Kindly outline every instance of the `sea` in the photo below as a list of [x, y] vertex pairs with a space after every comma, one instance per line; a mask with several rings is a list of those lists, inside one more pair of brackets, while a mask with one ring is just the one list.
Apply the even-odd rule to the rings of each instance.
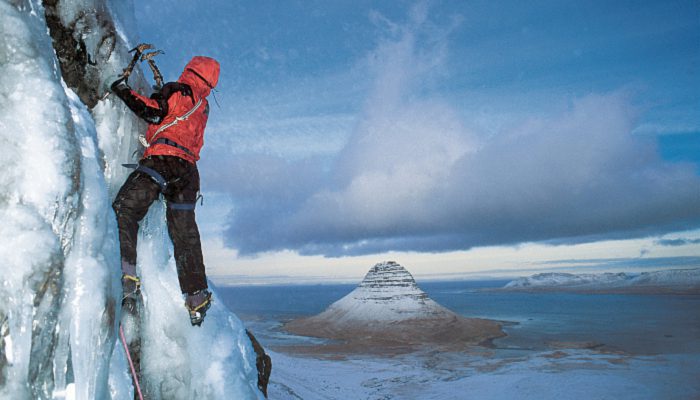
[[[494, 349], [506, 356], [524, 354], [573, 345], [597, 347], [640, 355], [679, 354], [700, 354], [700, 295], [598, 294], [558, 293], [529, 293], [497, 290], [507, 284], [508, 280], [483, 280], [479, 281], [426, 281], [417, 283], [433, 300], [461, 315], [503, 321], [507, 337], [493, 341]], [[287, 345], [314, 344], [320, 340], [286, 334], [282, 328], [285, 321], [317, 314], [353, 290], [356, 284], [316, 284], [318, 285], [240, 286], [216, 287], [218, 298], [233, 312], [239, 316], [264, 346], [273, 348]]]

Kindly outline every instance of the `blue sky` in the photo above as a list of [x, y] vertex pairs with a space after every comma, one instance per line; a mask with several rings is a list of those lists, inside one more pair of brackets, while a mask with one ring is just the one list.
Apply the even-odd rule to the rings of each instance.
[[167, 53], [158, 60], [166, 79], [175, 79], [190, 56], [202, 54], [217, 58], [223, 67], [217, 96], [221, 107], [212, 109], [200, 166], [207, 203], [198, 213], [204, 239], [220, 272], [235, 264], [237, 273], [259, 263], [276, 264], [280, 274], [295, 275], [298, 265], [319, 265], [313, 274], [323, 275], [335, 264], [381, 260], [393, 252], [409, 259], [455, 259], [452, 273], [479, 251], [540, 259], [510, 251], [535, 246], [540, 254], [584, 247], [608, 260], [616, 248], [639, 247], [619, 253], [687, 257], [699, 255], [700, 205], [700, 6], [696, 1], [614, 2], [559, 2], [269, 1], [137, 1], [138, 41], [152, 42]]

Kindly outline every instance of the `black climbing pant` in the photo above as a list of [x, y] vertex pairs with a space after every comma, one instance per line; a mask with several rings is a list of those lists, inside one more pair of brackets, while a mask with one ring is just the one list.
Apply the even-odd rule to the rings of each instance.
[[203, 262], [200, 237], [195, 218], [194, 205], [197, 199], [199, 188], [199, 174], [196, 166], [180, 158], [171, 156], [153, 156], [141, 160], [138, 165], [148, 168], [161, 176], [166, 183], [164, 189], [149, 173], [139, 170], [132, 172], [120, 189], [112, 205], [117, 217], [121, 254], [122, 260], [136, 265], [136, 252], [139, 223], [145, 216], [151, 205], [162, 192], [167, 204], [166, 216], [169, 235], [172, 241], [180, 286], [183, 293], [190, 293], [207, 288], [205, 269]]

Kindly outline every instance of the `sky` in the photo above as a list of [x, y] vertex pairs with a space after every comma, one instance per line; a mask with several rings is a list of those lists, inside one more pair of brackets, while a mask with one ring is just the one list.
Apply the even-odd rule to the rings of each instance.
[[515, 276], [550, 270], [583, 272], [700, 267], [700, 4], [696, 1], [573, 2], [405, 1], [152, 1], [135, 2], [136, 26], [129, 31], [133, 41], [153, 43], [166, 53], [157, 59], [166, 80], [175, 80], [190, 57], [204, 54], [220, 60], [222, 70], [199, 164], [205, 203], [197, 212], [208, 272], [224, 284], [348, 281], [360, 278], [374, 263], [394, 258], [420, 278]]

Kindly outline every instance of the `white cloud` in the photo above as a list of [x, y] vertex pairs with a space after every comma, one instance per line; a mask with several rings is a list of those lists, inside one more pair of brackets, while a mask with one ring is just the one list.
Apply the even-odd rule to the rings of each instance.
[[244, 254], [289, 249], [309, 254], [341, 255], [399, 250], [440, 251], [531, 241], [584, 241], [602, 238], [631, 237], [699, 226], [700, 214], [696, 201], [700, 192], [700, 178], [689, 165], [664, 163], [657, 154], [654, 143], [634, 135], [638, 113], [624, 92], [588, 95], [574, 100], [566, 110], [555, 116], [528, 118], [513, 126], [482, 134], [468, 130], [458, 107], [432, 90], [442, 75], [447, 54], [447, 35], [430, 27], [424, 13], [417, 10], [405, 26], [394, 26], [377, 15], [372, 18], [388, 28], [388, 37], [365, 59], [365, 67], [373, 82], [358, 123], [342, 149], [332, 160], [312, 158], [290, 161], [281, 157], [250, 155], [222, 161], [217, 181], [226, 183], [237, 204], [226, 232], [226, 243]]

